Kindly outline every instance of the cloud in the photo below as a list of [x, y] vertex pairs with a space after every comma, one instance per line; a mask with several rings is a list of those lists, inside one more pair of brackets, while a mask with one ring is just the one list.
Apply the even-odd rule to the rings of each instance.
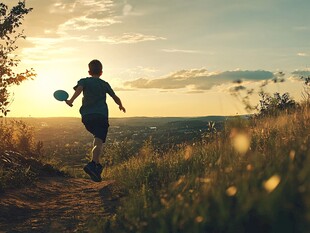
[[208, 90], [214, 87], [235, 82], [239, 80], [251, 82], [256, 82], [264, 80], [269, 80], [275, 77], [273, 73], [269, 71], [260, 70], [252, 71], [244, 71], [240, 70], [232, 71], [228, 71], [215, 73], [209, 72], [205, 69], [193, 69], [189, 70], [181, 70], [170, 74], [164, 77], [157, 78], [153, 79], [140, 78], [132, 81], [125, 82], [124, 85], [134, 88], [140, 88], [175, 89], [188, 88], [195, 91], [204, 90]]
[[70, 32], [79, 31], [85, 31], [90, 29], [93, 30], [98, 30], [103, 28], [117, 23], [121, 23], [122, 22], [113, 18], [96, 18], [90, 17], [83, 15], [85, 16], [82, 16], [70, 19], [64, 23], [58, 26], [58, 34], [70, 34]]
[[302, 76], [310, 76], [310, 69], [307, 69], [303, 70], [295, 70], [295, 71], [291, 73], [294, 77], [298, 77], [298, 78]]
[[135, 89], [124, 88], [120, 87], [113, 88], [114, 91], [135, 91]]
[[151, 67], [136, 66], [136, 67], [129, 69], [126, 70], [126, 73], [129, 73], [127, 72], [134, 74], [149, 73], [153, 73], [159, 70], [156, 69]]
[[124, 70], [122, 70], [121, 75], [123, 75], [127, 77], [127, 78], [134, 79], [137, 77], [142, 76], [147, 77], [151, 77], [155, 73], [159, 71], [159, 70], [152, 67], [137, 66], [135, 67]]
[[172, 53], [203, 53], [200, 51], [196, 50], [192, 50], [176, 49], [162, 49], [163, 52]]
[[57, 2], [50, 6], [49, 11], [50, 13], [63, 12], [70, 12], [68, 13], [74, 12], [75, 8], [76, 8], [77, 2], [73, 1], [74, 2], [67, 3]]
[[111, 0], [46, 0], [42, 1], [32, 1], [31, 6], [33, 10], [25, 22], [29, 34], [40, 37], [45, 36], [45, 31], [53, 32], [52, 36], [64, 36], [65, 34], [69, 34], [73, 31], [83, 31], [89, 28], [93, 29], [98, 27], [98, 28], [120, 22], [117, 18], [119, 16], [116, 12], [117, 5]]
[[[71, 13], [71, 17], [63, 23], [58, 26], [58, 34], [72, 34], [72, 32], [79, 32], [89, 30], [99, 30], [103, 28], [117, 23], [122, 23], [117, 17], [119, 16], [115, 12], [116, 6], [113, 1], [109, 0], [87, 0], [79, 1], [77, 0], [72, 3], [57, 3], [56, 11], [54, 8], [51, 12], [57, 13], [61, 13], [63, 9], [69, 9], [66, 14]], [[55, 3], [53, 6], [55, 7]]]
[[205, 92], [201, 90], [194, 90], [186, 92], [186, 94], [200, 94]]
[[296, 54], [298, 55], [296, 56], [300, 56], [304, 57], [308, 56], [308, 54], [301, 52]]
[[74, 35], [68, 36], [70, 35], [63, 37], [27, 37], [27, 41], [28, 40], [35, 45], [40, 45], [44, 46], [45, 44], [48, 48], [51, 45], [56, 45], [60, 43], [68, 41], [89, 42], [103, 42], [109, 44], [123, 44], [128, 43], [126, 44], [148, 41], [160, 40], [164, 40], [167, 38], [151, 35], [147, 35], [140, 33], [124, 33], [120, 36], [96, 36], [98, 37], [86, 35], [72, 36]]
[[295, 30], [298, 31], [308, 31], [310, 28], [307, 26], [296, 26], [292, 28]]
[[152, 35], [147, 35], [140, 33], [124, 33], [120, 36], [112, 36], [108, 37], [104, 36], [99, 36], [99, 37], [97, 41], [101, 42], [105, 42], [109, 44], [129, 44], [147, 41], [164, 40], [166, 40], [166, 38]]
[[126, 16], [130, 14], [133, 8], [132, 5], [131, 5], [127, 3], [126, 3], [123, 8], [123, 15]]
[[[130, 44], [148, 41], [165, 40], [166, 38], [160, 36], [141, 33], [139, 32], [129, 32], [119, 33], [112, 30], [105, 29], [117, 24], [121, 24], [125, 21], [126, 15], [133, 15], [133, 7], [126, 2], [120, 3], [110, 0], [47, 0], [45, 1], [37, 1], [33, 2], [33, 6], [34, 10], [26, 22], [28, 32], [27, 43], [23, 44], [21, 52], [22, 56], [29, 62], [43, 60], [49, 60], [51, 55], [60, 54], [64, 55], [72, 53], [73, 50], [77, 50], [77, 41], [79, 44], [91, 42], [109, 44]], [[61, 48], [66, 47], [66, 49]]]
[[139, 33], [125, 33], [121, 36], [105, 37], [106, 36], [92, 37], [86, 35], [76, 36], [54, 37], [27, 37], [27, 41], [30, 42], [27, 47], [23, 48], [21, 54], [23, 58], [28, 60], [28, 62], [32, 61], [36, 61], [42, 59], [49, 59], [51, 55], [59, 54], [62, 55], [73, 51], [77, 51], [77, 48], [68, 46], [64, 48], [64, 43], [76, 41], [85, 43], [86, 42], [99, 42], [109, 44], [130, 44], [149, 41], [160, 40], [165, 40], [165, 38], [150, 35], [146, 35]]
[[30, 63], [37, 62], [35, 63], [45, 60], [50, 60], [52, 56], [53, 57], [63, 57], [63, 54], [66, 54], [71, 53], [76, 51], [76, 48], [68, 47], [61, 46], [59, 43], [59, 39], [57, 38], [46, 38], [30, 37], [26, 39], [30, 45], [22, 49], [21, 54], [24, 63], [25, 62]]
[[27, 42], [30, 44], [28, 45], [22, 49], [21, 54], [23, 62], [32, 63], [39, 63], [37, 62], [43, 63], [47, 61], [49, 62], [51, 59], [55, 58], [59, 59], [60, 57], [64, 58], [66, 53], [67, 54], [71, 54], [77, 51], [77, 47], [63, 46], [63, 43], [67, 41], [68, 40], [56, 38], [32, 37], [27, 37]]

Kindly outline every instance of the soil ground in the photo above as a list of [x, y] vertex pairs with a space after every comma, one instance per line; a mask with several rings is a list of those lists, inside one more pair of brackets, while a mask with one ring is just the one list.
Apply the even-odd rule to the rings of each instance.
[[90, 226], [99, 219], [109, 215], [113, 214], [118, 200], [111, 197], [111, 188], [113, 181], [104, 181], [97, 183], [90, 180], [64, 177], [43, 177], [31, 185], [24, 188], [13, 190], [8, 190], [3, 194], [0, 195], [0, 233], [6, 232], [11, 233], [21, 232], [26, 233], [51, 232], [55, 233], [60, 232], [89, 232]]

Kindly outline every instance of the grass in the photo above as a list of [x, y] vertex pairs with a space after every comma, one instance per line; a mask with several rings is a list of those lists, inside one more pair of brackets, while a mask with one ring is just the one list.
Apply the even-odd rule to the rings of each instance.
[[22, 121], [13, 121], [8, 124], [4, 121], [0, 121], [0, 193], [4, 192], [8, 189], [13, 188], [18, 188], [26, 186], [35, 181], [40, 175], [65, 175], [53, 167], [53, 166], [45, 164], [41, 161], [42, 149], [43, 146], [41, 142], [35, 143], [33, 135], [33, 129]]
[[12, 169], [8, 169], [1, 166], [0, 169], [0, 193], [5, 191], [6, 189], [13, 188], [21, 187], [26, 185], [32, 182], [36, 178], [36, 174], [29, 169], [29, 167], [23, 167]]
[[310, 219], [310, 114], [309, 109], [303, 107], [290, 114], [282, 114], [276, 117], [269, 117], [247, 120], [238, 118], [226, 123], [224, 131], [219, 133], [214, 133], [201, 142], [197, 142], [193, 145], [180, 145], [178, 149], [162, 154], [156, 153], [150, 142], [145, 144], [140, 153], [126, 161], [109, 168], [106, 175], [106, 179], [115, 179], [119, 187], [119, 191], [125, 195], [121, 200], [121, 204], [115, 215], [99, 225], [107, 232], [241, 232], [308, 232]]
[[[163, 153], [157, 151], [151, 140], [146, 141], [138, 153], [129, 142], [108, 147], [108, 154], [112, 155], [104, 161], [110, 165], [105, 172], [105, 179], [111, 179], [116, 180], [113, 196], [117, 195], [122, 196], [119, 206], [113, 216], [95, 219], [89, 232], [146, 232], [150, 233], [183, 232], [212, 232], [216, 233], [227, 232], [282, 232], [308, 232], [310, 219], [310, 114], [309, 105], [302, 105], [289, 113], [283, 112], [275, 116], [249, 119], [237, 118], [226, 123], [222, 132], [211, 131], [200, 141], [190, 144], [175, 145], [170, 151]], [[30, 132], [23, 123], [17, 123], [21, 133], [14, 136], [14, 128], [2, 125], [0, 129], [1, 133], [0, 148], [4, 151], [15, 145], [15, 150], [20, 152], [34, 154], [40, 152], [41, 147], [35, 145]], [[37, 173], [28, 166], [11, 169], [2, 165], [0, 169], [0, 192], [10, 187], [14, 187], [31, 182], [36, 179]], [[80, 177], [78, 168], [76, 172]]]

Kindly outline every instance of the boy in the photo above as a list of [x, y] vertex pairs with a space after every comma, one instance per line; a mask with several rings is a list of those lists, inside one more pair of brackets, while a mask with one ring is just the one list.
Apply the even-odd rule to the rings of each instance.
[[93, 147], [92, 152], [92, 161], [87, 164], [84, 168], [84, 170], [90, 177], [93, 181], [97, 182], [101, 182], [101, 175], [103, 167], [100, 163], [99, 159], [102, 149], [104, 143], [105, 143], [107, 135], [109, 125], [108, 120], [108, 107], [106, 101], [106, 93], [108, 93], [119, 107], [119, 109], [125, 113], [126, 111], [122, 104], [121, 100], [116, 95], [108, 83], [99, 78], [102, 74], [102, 63], [98, 60], [92, 60], [88, 65], [89, 69], [89, 73], [90, 77], [80, 79], [77, 84], [74, 88], [75, 92], [72, 97], [65, 102], [71, 107], [76, 98], [83, 92], [82, 105], [80, 109], [80, 113], [82, 117], [82, 121], [85, 127], [88, 131], [94, 135]]

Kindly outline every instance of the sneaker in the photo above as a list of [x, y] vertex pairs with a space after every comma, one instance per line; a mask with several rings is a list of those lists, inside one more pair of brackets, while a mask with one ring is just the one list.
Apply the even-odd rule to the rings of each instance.
[[89, 162], [84, 168], [84, 171], [89, 175], [92, 180], [96, 182], [100, 182], [101, 180], [101, 176], [98, 172], [96, 168], [96, 164], [92, 161], [93, 162]]
[[100, 177], [101, 177], [101, 176], [103, 170], [103, 166], [101, 164], [97, 164], [96, 167], [96, 169]]

